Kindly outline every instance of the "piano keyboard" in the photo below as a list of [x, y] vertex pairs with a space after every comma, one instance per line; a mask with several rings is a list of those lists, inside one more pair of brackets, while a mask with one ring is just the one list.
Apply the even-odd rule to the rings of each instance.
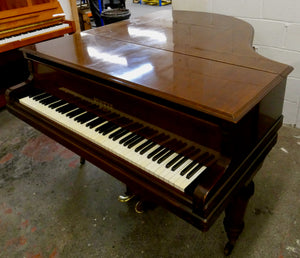
[[8, 37], [1, 39], [0, 40], [0, 45], [8, 44], [9, 43], [24, 40], [33, 37], [43, 34], [51, 32], [58, 30], [64, 29], [69, 27], [71, 26], [67, 23], [61, 23], [63, 24], [53, 25], [55, 26], [50, 26], [46, 28], [39, 29], [25, 33], [20, 34], [9, 37]]
[[165, 133], [160, 132], [141, 123], [120, 115], [112, 111], [104, 110], [91, 104], [90, 107], [94, 112], [89, 111], [79, 108], [74, 104], [70, 103], [44, 92], [40, 92], [20, 99], [19, 102], [24, 105], [53, 121], [72, 131], [125, 160], [183, 192], [195, 180], [215, 161], [215, 156], [207, 151], [202, 151], [197, 147], [179, 140]]

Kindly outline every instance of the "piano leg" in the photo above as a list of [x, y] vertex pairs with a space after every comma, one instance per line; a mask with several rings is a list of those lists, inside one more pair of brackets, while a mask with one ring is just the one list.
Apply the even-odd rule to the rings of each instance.
[[244, 216], [248, 202], [250, 198], [254, 193], [254, 182], [252, 181], [247, 185], [245, 185], [229, 204], [225, 210], [225, 217], [223, 222], [227, 236], [229, 240], [224, 249], [225, 256], [230, 255], [239, 236], [243, 230], [244, 226]]
[[81, 157], [80, 158], [80, 164], [83, 165], [85, 164], [85, 158]]

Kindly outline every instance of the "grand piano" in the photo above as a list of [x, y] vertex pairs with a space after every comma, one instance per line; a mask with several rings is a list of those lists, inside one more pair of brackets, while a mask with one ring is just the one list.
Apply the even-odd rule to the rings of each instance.
[[1, 0], [0, 5], [0, 75], [1, 79], [0, 92], [0, 107], [5, 106], [4, 95], [5, 89], [22, 81], [28, 77], [28, 70], [27, 63], [24, 59], [22, 53], [18, 51], [18, 48], [31, 44], [61, 36], [74, 32], [75, 30], [74, 22], [65, 19], [65, 15], [58, 1], [56, 0]]
[[282, 109], [287, 75], [293, 70], [290, 66], [272, 61], [257, 54], [252, 47], [253, 28], [245, 22], [232, 17], [208, 13], [180, 11], [162, 11], [139, 18], [128, 20], [65, 37], [29, 46], [22, 49], [24, 55], [29, 61], [31, 73], [27, 80], [6, 91], [7, 108], [10, 112], [105, 171], [124, 183], [127, 187], [127, 195], [135, 194], [141, 199], [140, 203], [161, 205], [200, 230], [207, 231], [221, 213], [225, 211], [224, 226], [229, 240], [224, 249], [226, 255], [230, 254], [244, 226], [244, 215], [248, 201], [254, 192], [253, 178], [277, 140], [277, 132], [282, 124]]

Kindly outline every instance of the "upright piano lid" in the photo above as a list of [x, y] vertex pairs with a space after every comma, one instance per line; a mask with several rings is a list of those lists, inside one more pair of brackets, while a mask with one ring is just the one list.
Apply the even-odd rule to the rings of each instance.
[[87, 31], [75, 35], [37, 44], [23, 49], [25, 53], [60, 64], [119, 83], [121, 87], [125, 86], [147, 94], [153, 95], [232, 122], [237, 122], [292, 71], [292, 67], [272, 61], [257, 54], [252, 48], [253, 30], [251, 26], [245, 22], [232, 17], [209, 13], [178, 11], [163, 11], [143, 17], [124, 21]]

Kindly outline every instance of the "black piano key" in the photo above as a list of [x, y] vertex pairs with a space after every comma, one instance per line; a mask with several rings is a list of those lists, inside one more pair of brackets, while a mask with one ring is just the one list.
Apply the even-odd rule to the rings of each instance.
[[180, 175], [183, 176], [189, 172], [198, 162], [196, 161], [194, 161], [192, 162], [180, 172]]
[[123, 142], [124, 147], [125, 146], [129, 146], [128, 145], [133, 142], [140, 137], [139, 135], [135, 134], [134, 136]]
[[153, 157], [165, 148], [164, 146], [158, 146], [160, 147], [156, 148], [146, 156], [148, 157], [146, 158], [151, 159]]
[[82, 124], [87, 122], [91, 120], [96, 118], [97, 116], [94, 114], [90, 112], [88, 112], [80, 116], [75, 118], [75, 121], [77, 121], [81, 123]]
[[141, 145], [136, 148], [135, 151], [135, 152], [139, 152], [140, 151], [149, 145], [153, 143], [151, 140], [149, 140], [147, 141]]
[[85, 112], [85, 110], [80, 108], [77, 108], [77, 109], [70, 112], [66, 115], [67, 117], [72, 118], [84, 112]]
[[170, 161], [166, 164], [166, 168], [169, 168], [174, 164], [181, 158], [183, 157], [183, 155], [179, 154], [176, 156]]
[[40, 94], [34, 97], [33, 96], [33, 100], [38, 101], [49, 96], [51, 96], [51, 95], [47, 93], [42, 93], [44, 94]]
[[123, 143], [124, 146], [128, 146], [130, 144], [134, 142], [142, 136], [136, 135], [135, 136], [129, 139]]
[[111, 132], [119, 127], [119, 126], [115, 124], [113, 125], [108, 129], [102, 132], [104, 133], [101, 134], [105, 135], [109, 134]]
[[64, 114], [70, 111], [75, 109], [76, 108], [78, 107], [74, 104], [70, 103], [57, 109], [55, 110], [58, 112], [62, 114]]
[[182, 151], [183, 152], [177, 153], [179, 154], [166, 164], [166, 168], [170, 168], [173, 165], [185, 155], [189, 153], [195, 149], [195, 147], [191, 146], [193, 147], [189, 147], [189, 148]]
[[186, 178], [189, 179], [204, 166], [208, 167], [212, 165], [215, 161], [215, 156], [213, 155], [208, 155], [204, 161], [200, 163], [186, 175]]
[[[171, 169], [173, 171], [177, 170], [182, 164], [188, 160], [188, 157], [186, 156], [182, 157]], [[188, 154], [187, 155], [191, 156], [191, 157], [196, 155], [196, 154], [200, 152], [200, 150], [199, 149], [195, 149], [195, 150]]]
[[158, 153], [153, 156], [152, 160], [155, 161], [157, 160], [167, 153], [170, 149], [170, 148], [174, 148], [177, 144], [178, 146], [178, 140], [174, 139], [171, 139], [171, 140], [163, 144], [164, 148], [158, 152]]
[[132, 131], [140, 130], [140, 129], [142, 126], [142, 124], [138, 123], [131, 123], [127, 126], [126, 126], [120, 130], [116, 132], [112, 135], [109, 137], [113, 138], [114, 141], [118, 139], [123, 136], [129, 132], [134, 132]]
[[209, 157], [209, 153], [208, 152], [204, 152], [206, 153], [203, 153], [198, 157], [191, 163], [185, 168], [180, 172], [180, 175], [184, 176], [186, 174], [198, 163], [204, 164], [204, 163], [207, 159]]
[[95, 131], [100, 133], [100, 134], [104, 131], [112, 126], [114, 124], [112, 122], [108, 122], [98, 127]]
[[135, 132], [136, 135], [133, 137], [125, 141], [127, 142], [124, 142], [124, 146], [128, 146], [129, 145], [140, 138], [141, 137], [145, 137], [143, 136], [149, 133], [149, 129], [151, 128], [146, 127], [142, 127], [137, 130]]
[[38, 101], [39, 103], [44, 104], [44, 102], [48, 100], [48, 99], [52, 97], [52, 95], [50, 95], [46, 97], [41, 99], [41, 100]]
[[90, 112], [87, 112], [83, 114], [76, 117], [74, 120], [81, 123], [84, 123], [88, 121], [97, 117], [96, 115]]
[[[156, 135], [158, 136], [153, 137], [153, 139], [151, 139], [151, 144], [146, 146], [142, 149], [140, 150], [140, 154], [142, 155], [152, 148], [154, 146], [157, 144], [159, 144], [166, 141], [169, 137], [170, 136], [166, 136], [168, 135], [161, 133], [163, 134]], [[156, 134], [155, 132], [154, 136]]]
[[51, 97], [44, 99], [40, 101], [41, 104], [48, 105], [52, 103], [56, 102], [60, 99], [54, 96], [51, 96]]
[[37, 101], [41, 103], [43, 103], [41, 102], [50, 98], [54, 96], [50, 94], [47, 94], [47, 96], [39, 100]]
[[141, 136], [127, 146], [129, 149], [130, 149], [139, 143], [146, 138], [143, 137]]
[[130, 132], [129, 130], [125, 129], [123, 130], [117, 134], [112, 138], [113, 140], [114, 141], [115, 141], [119, 139]]
[[109, 137], [110, 139], [116, 137], [120, 134], [126, 131], [126, 129], [124, 128], [120, 128], [120, 129], [113, 133], [109, 135]]
[[161, 163], [173, 154], [175, 153], [175, 151], [169, 150], [169, 151], [160, 158], [159, 158], [157, 162], [160, 164]]
[[186, 176], [187, 179], [189, 179], [197, 172], [201, 169], [202, 166], [203, 168], [203, 164], [199, 164], [189, 172]]
[[88, 123], [87, 124], [86, 126], [92, 129], [93, 128], [101, 124], [105, 121], [105, 119], [101, 117], [98, 117], [98, 118]]
[[[125, 117], [121, 117], [113, 120], [114, 125], [109, 129], [109, 131], [106, 130], [103, 134], [107, 134], [113, 131], [119, 127], [122, 127], [119, 129], [124, 129], [123, 127], [128, 125], [132, 123], [132, 120]], [[118, 134], [114, 134], [113, 135], [113, 136], [109, 138], [111, 138], [115, 136]], [[115, 131], [119, 133], [120, 133], [120, 130]]]
[[129, 134], [131, 135], [126, 136], [126, 137], [121, 139], [119, 143], [122, 144], [133, 137], [137, 135], [134, 133]]
[[160, 158], [164, 156], [169, 150], [168, 148], [164, 148], [164, 149], [154, 156], [153, 156], [152, 160], [155, 161], [156, 161]]
[[187, 144], [180, 141], [171, 149], [173, 150], [169, 150], [165, 155], [160, 158], [159, 158], [157, 162], [160, 164], [161, 163], [170, 156], [172, 155], [176, 152], [178, 152], [183, 149], [186, 145]]
[[67, 102], [63, 100], [61, 100], [59, 101], [54, 103], [50, 105], [49, 104], [49, 108], [53, 109], [56, 108], [57, 108], [65, 104], [67, 104]]
[[145, 153], [156, 145], [156, 143], [151, 141], [150, 140], [150, 144], [143, 148], [140, 152], [141, 155], [145, 154]]
[[174, 171], [178, 169], [182, 164], [188, 160], [188, 158], [184, 156], [182, 156], [180, 160], [179, 158], [179, 160], [176, 164], [172, 166], [171, 170]]

